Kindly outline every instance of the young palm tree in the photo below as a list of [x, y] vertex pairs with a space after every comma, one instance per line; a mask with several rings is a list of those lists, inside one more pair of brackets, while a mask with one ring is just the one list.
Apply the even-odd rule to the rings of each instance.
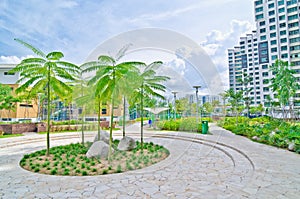
[[131, 99], [133, 103], [136, 102], [140, 102], [141, 116], [140, 114], [141, 120], [141, 146], [143, 150], [143, 119], [144, 99], [147, 98], [152, 97], [156, 97], [164, 100], [164, 96], [158, 93], [158, 91], [165, 92], [166, 88], [164, 85], [160, 84], [162, 82], [166, 81], [170, 78], [166, 76], [157, 76], [156, 73], [156, 69], [162, 65], [163, 63], [159, 61], [155, 62], [154, 62], [149, 65], [143, 64], [141, 69], [140, 67], [139, 75], [136, 78], [135, 85], [136, 83], [136, 88], [132, 95]]
[[54, 93], [62, 99], [66, 96], [72, 94], [72, 89], [63, 81], [74, 81], [75, 79], [73, 75], [79, 73], [79, 67], [71, 63], [59, 60], [64, 57], [63, 52], [51, 52], [47, 54], [47, 55], [40, 50], [25, 42], [18, 39], [14, 39], [18, 42], [33, 51], [38, 57], [36, 58], [28, 58], [21, 61], [11, 72], [20, 72], [20, 78], [17, 83], [23, 83], [20, 87], [16, 89], [16, 92], [22, 92], [29, 88], [30, 88], [31, 92], [36, 94], [40, 92], [46, 92], [48, 106], [47, 104], [47, 155], [49, 155], [50, 141], [50, 114], [51, 96], [52, 92]]
[[127, 80], [130, 76], [136, 74], [134, 71], [137, 71], [137, 66], [143, 64], [139, 62], [129, 62], [117, 63], [123, 55], [122, 53], [125, 49], [121, 49], [118, 54], [117, 58], [115, 59], [109, 56], [105, 55], [100, 55], [97, 61], [94, 61], [86, 63], [81, 66], [83, 68], [82, 72], [84, 73], [96, 71], [96, 74], [88, 82], [89, 85], [95, 85], [95, 92], [94, 96], [99, 96], [102, 98], [104, 95], [110, 102], [111, 109], [110, 124], [110, 138], [109, 145], [110, 143], [109, 158], [111, 154], [112, 140], [112, 132], [113, 126], [114, 108], [116, 104], [117, 100], [120, 100], [121, 95], [126, 92], [125, 90], [130, 88], [129, 84]]

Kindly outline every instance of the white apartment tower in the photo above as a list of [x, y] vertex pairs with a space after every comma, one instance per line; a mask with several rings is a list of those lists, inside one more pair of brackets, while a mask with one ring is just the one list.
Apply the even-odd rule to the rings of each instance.
[[[300, 30], [300, 0], [255, 0], [254, 3], [256, 27], [256, 31], [253, 31], [252, 33], [240, 38], [240, 43], [232, 49], [228, 49], [229, 73], [230, 88], [232, 88], [236, 91], [243, 89], [244, 85], [237, 81], [238, 79], [243, 78], [243, 74], [247, 74], [253, 80], [249, 83], [248, 87], [252, 89], [249, 95], [252, 99], [252, 105], [256, 105], [261, 104], [266, 105], [266, 100], [267, 96], [273, 97], [270, 87], [270, 80], [273, 76], [269, 71], [269, 66], [273, 64], [277, 58], [287, 61], [294, 66], [291, 68], [296, 71], [295, 77], [298, 77], [298, 81], [300, 81]], [[300, 100], [300, 89], [296, 95], [296, 100]]]

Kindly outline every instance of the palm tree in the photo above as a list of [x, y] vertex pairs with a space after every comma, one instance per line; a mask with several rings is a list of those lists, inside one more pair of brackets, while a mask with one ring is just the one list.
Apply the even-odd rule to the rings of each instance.
[[156, 97], [164, 100], [164, 96], [158, 93], [158, 91], [165, 92], [166, 88], [164, 85], [160, 84], [162, 82], [166, 81], [170, 78], [166, 76], [157, 76], [156, 73], [156, 69], [162, 65], [163, 63], [159, 61], [157, 61], [150, 64], [151, 65], [141, 64], [142, 68], [140, 68], [139, 74], [136, 78], [135, 85], [136, 83], [136, 88], [134, 92], [133, 91], [131, 100], [134, 102], [140, 102], [141, 116], [140, 114], [141, 120], [141, 146], [143, 150], [143, 119], [144, 99], [147, 98], [152, 97]]
[[18, 42], [33, 51], [38, 57], [36, 58], [28, 58], [21, 61], [11, 72], [20, 72], [20, 78], [17, 83], [23, 83], [20, 87], [16, 89], [16, 93], [22, 92], [29, 88], [30, 88], [31, 92], [36, 94], [40, 92], [46, 91], [47, 101], [48, 105], [47, 106], [47, 155], [49, 155], [50, 141], [50, 111], [51, 99], [50, 97], [52, 92], [54, 93], [62, 99], [66, 96], [72, 94], [72, 89], [63, 81], [74, 81], [75, 79], [73, 75], [79, 73], [79, 67], [71, 63], [59, 60], [64, 57], [63, 53], [54, 51], [47, 54], [47, 55], [40, 50], [25, 42], [18, 39], [14, 40]]
[[82, 73], [92, 72], [96, 71], [96, 74], [88, 82], [89, 85], [95, 85], [95, 96], [99, 96], [102, 98], [104, 95], [110, 102], [111, 109], [110, 124], [110, 137], [109, 146], [110, 144], [109, 158], [111, 154], [112, 140], [112, 132], [113, 128], [114, 108], [120, 98], [122, 94], [126, 93], [126, 90], [131, 88], [131, 83], [129, 83], [128, 79], [134, 79], [129, 76], [135, 75], [137, 70], [137, 66], [141, 65], [141, 62], [129, 62], [117, 63], [122, 56], [123, 56], [124, 48], [122, 48], [115, 59], [112, 57], [105, 55], [100, 55], [97, 61], [94, 61], [86, 63], [81, 66], [83, 69]]

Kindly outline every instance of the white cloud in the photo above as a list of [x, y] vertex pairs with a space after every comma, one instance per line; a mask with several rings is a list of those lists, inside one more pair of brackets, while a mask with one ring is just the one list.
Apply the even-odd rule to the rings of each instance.
[[205, 41], [201, 42], [201, 44], [200, 44], [205, 51], [209, 54], [212, 60], [217, 67], [220, 73], [223, 78], [222, 80], [223, 84], [226, 83], [225, 85], [229, 84], [228, 83], [228, 73], [227, 54], [227, 50], [228, 48], [232, 48], [236, 45], [237, 45], [240, 37], [252, 32], [255, 28], [249, 21], [244, 21], [232, 20], [230, 24], [230, 31], [228, 32], [223, 32], [216, 30], [214, 30], [207, 34], [206, 39]]
[[22, 60], [24, 59], [33, 57], [32, 55], [28, 55], [24, 57], [10, 56], [0, 56], [0, 64], [19, 64], [21, 61]]

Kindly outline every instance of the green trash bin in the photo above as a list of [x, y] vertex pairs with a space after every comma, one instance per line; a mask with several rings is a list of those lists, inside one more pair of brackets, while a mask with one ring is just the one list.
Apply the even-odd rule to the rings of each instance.
[[202, 134], [207, 134], [208, 132], [208, 121], [202, 121]]

